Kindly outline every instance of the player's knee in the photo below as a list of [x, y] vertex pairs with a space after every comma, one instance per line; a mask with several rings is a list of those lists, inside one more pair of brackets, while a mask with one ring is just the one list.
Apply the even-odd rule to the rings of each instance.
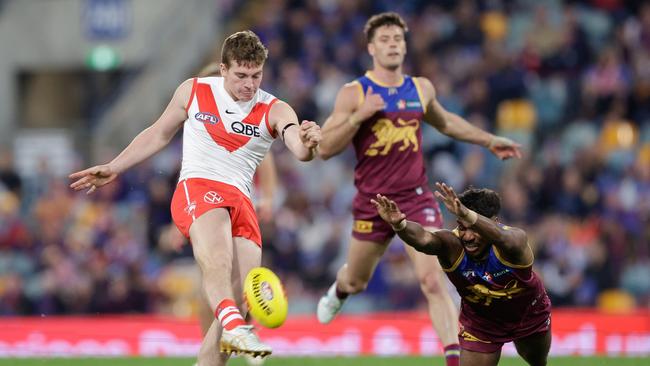
[[425, 295], [436, 295], [446, 293], [446, 289], [445, 284], [441, 279], [436, 272], [429, 271], [419, 276], [419, 280], [421, 288]]

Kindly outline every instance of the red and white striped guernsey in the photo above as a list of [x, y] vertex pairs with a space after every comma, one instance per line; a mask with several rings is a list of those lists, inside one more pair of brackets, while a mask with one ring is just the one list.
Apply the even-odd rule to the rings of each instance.
[[186, 108], [189, 118], [184, 122], [182, 164], [179, 181], [191, 178], [205, 178], [234, 186], [250, 198], [253, 178], [256, 169], [268, 151], [276, 136], [269, 123], [268, 116], [270, 108], [278, 99], [269, 93], [259, 89], [251, 100], [246, 102], [235, 101], [224, 88], [224, 79], [220, 77], [194, 78], [191, 97]]

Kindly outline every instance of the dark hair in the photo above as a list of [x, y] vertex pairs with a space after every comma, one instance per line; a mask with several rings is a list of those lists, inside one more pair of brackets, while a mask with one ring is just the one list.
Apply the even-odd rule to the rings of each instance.
[[364, 33], [369, 44], [372, 40], [376, 31], [379, 27], [392, 25], [400, 27], [404, 32], [404, 33], [408, 32], [408, 28], [405, 22], [399, 14], [395, 12], [384, 12], [373, 16], [367, 21], [364, 27]]
[[258, 36], [253, 32], [249, 30], [245, 30], [230, 35], [223, 43], [221, 56], [222, 62], [227, 67], [232, 66], [231, 61], [236, 61], [238, 65], [251, 66], [259, 66], [263, 64], [267, 58], [268, 52], [267, 48], [262, 43]]
[[495, 217], [499, 213], [501, 206], [501, 200], [499, 194], [492, 190], [485, 188], [477, 189], [479, 188], [469, 188], [459, 195], [458, 197], [462, 204], [468, 208], [486, 217], [491, 218]]

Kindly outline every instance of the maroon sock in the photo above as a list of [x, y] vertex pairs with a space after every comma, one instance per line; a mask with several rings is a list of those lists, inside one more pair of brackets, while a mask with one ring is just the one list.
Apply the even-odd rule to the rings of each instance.
[[446, 366], [459, 366], [460, 364], [460, 348], [459, 344], [451, 344], [445, 347], [444, 348], [444, 353], [446, 362]]

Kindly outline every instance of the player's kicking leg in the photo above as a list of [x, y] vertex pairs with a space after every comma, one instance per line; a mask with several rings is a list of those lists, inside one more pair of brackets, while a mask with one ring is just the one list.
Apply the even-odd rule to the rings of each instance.
[[[244, 281], [247, 275], [252, 269], [261, 265], [261, 248], [252, 241], [242, 237], [234, 237], [234, 262], [236, 267], [233, 271], [233, 289], [235, 289], [235, 298], [245, 319], [248, 319], [248, 309], [243, 298]], [[267, 346], [269, 352], [249, 353], [244, 353], [244, 358], [249, 365], [262, 365], [264, 361], [264, 357], [271, 353], [271, 348]], [[224, 341], [222, 337], [222, 343]]]
[[[229, 212], [225, 209], [218, 208], [206, 212], [193, 223], [190, 229], [190, 233], [194, 254], [202, 273], [202, 286], [211, 309], [216, 309], [215, 315], [219, 321], [213, 323], [203, 340], [198, 359], [200, 366], [205, 365], [221, 364], [226, 361], [218, 352], [214, 352], [214, 346], [218, 339], [221, 339], [220, 345], [221, 351], [264, 355], [272, 353], [270, 347], [262, 343], [252, 330], [252, 327], [246, 324], [240, 310], [241, 306], [241, 285], [237, 291], [233, 291], [232, 279], [238, 277], [232, 272], [239, 269], [235, 261], [235, 254]], [[261, 249], [255, 244], [251, 245], [253, 253], [247, 253], [255, 258], [256, 263], [260, 263]]]
[[426, 254], [417, 251], [410, 246], [406, 246], [406, 250], [414, 265], [415, 272], [420, 283], [421, 289], [428, 303], [428, 311], [434, 328], [444, 347], [446, 363], [447, 366], [459, 366], [460, 348], [458, 339], [459, 327], [458, 322], [459, 318], [458, 311], [452, 300], [446, 285], [445, 275], [436, 257]]
[[366, 289], [368, 283], [387, 247], [389, 243], [389, 239], [382, 242], [366, 241], [352, 238], [348, 252], [347, 263], [340, 268], [337, 274], [336, 281], [319, 301], [317, 309], [317, 318], [321, 323], [326, 324], [332, 321], [339, 312], [345, 300], [349, 295], [358, 293]]
[[[198, 314], [200, 325], [202, 337], [205, 337], [210, 327], [215, 319], [213, 314], [205, 297], [201, 291], [198, 307]], [[255, 357], [244, 353], [244, 358], [249, 366], [258, 366], [263, 365], [265, 359], [260, 357]], [[217, 343], [215, 342], [214, 350], [210, 352], [218, 352]], [[243, 318], [249, 323], [249, 317], [247, 313]], [[237, 288], [234, 283], [232, 288]]]

